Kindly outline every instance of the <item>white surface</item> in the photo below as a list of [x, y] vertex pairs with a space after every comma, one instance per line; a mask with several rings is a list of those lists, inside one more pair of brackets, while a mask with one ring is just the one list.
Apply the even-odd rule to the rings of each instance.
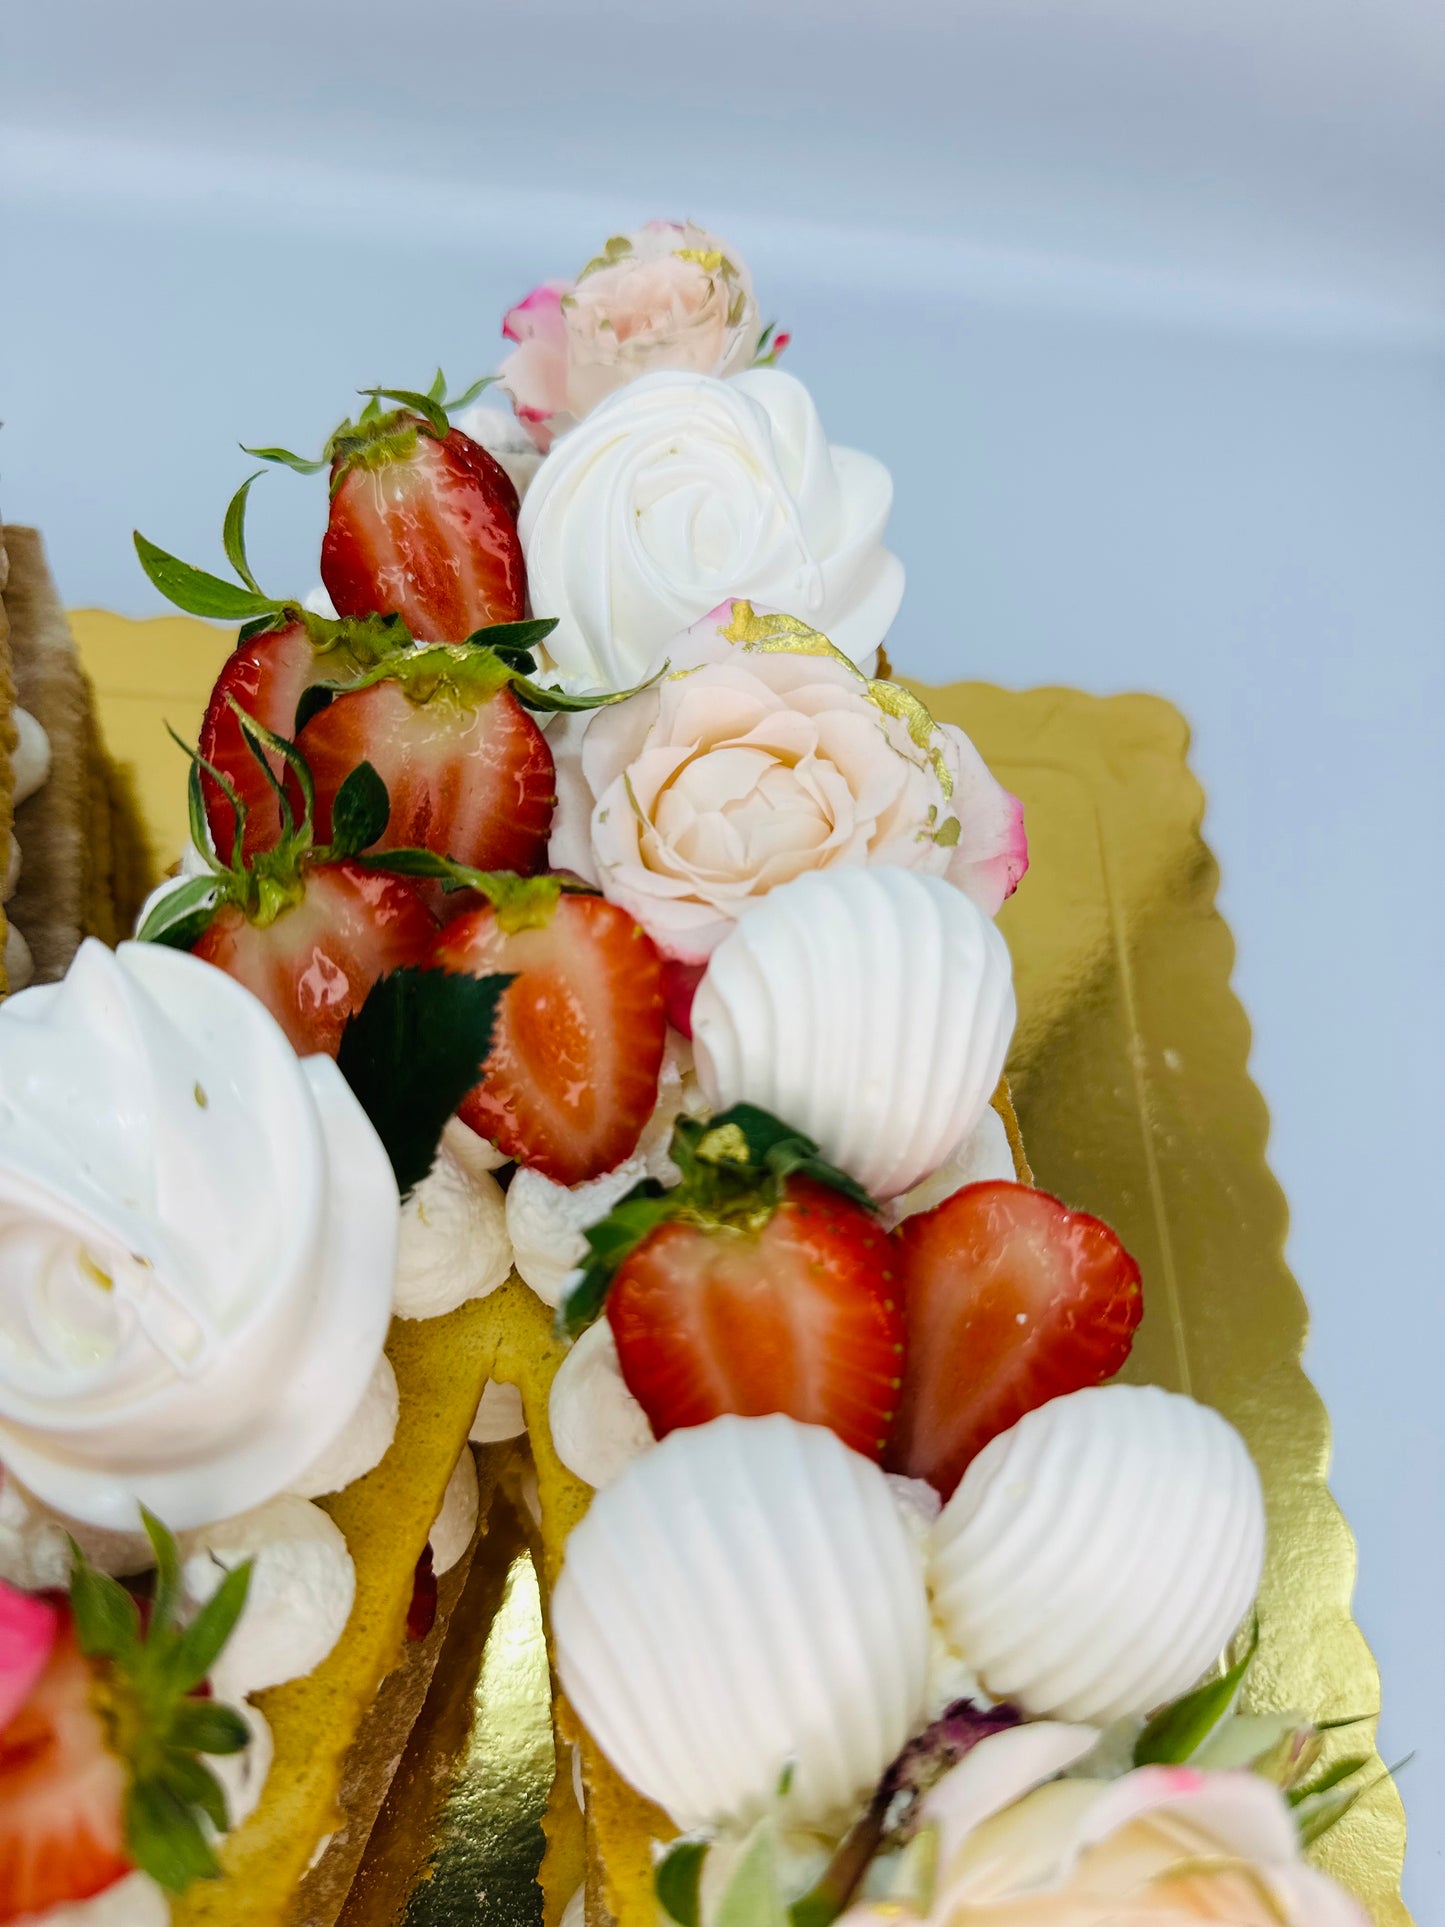
[[[1445, 1036], [1441, 728], [1445, 616], [1445, 7], [1428, 0], [819, 0], [740, 0], [727, 19], [663, 0], [502, 8], [416, 0], [403, 28], [379, 0], [260, 0], [244, 9], [48, 0], [6, 24], [6, 186], [7, 360], [0, 507], [44, 527], [67, 599], [148, 613], [158, 608], [127, 549], [131, 523], [193, 560], [219, 564], [219, 513], [246, 466], [237, 439], [318, 443], [360, 383], [425, 378], [438, 357], [460, 381], [495, 360], [502, 309], [544, 275], [580, 265], [606, 231], [655, 213], [693, 212], [744, 247], [767, 311], [796, 332], [786, 365], [812, 385], [829, 432], [895, 469], [895, 542], [911, 573], [895, 653], [918, 676], [1158, 689], [1189, 714], [1256, 1044], [1252, 1069], [1273, 1110], [1272, 1160], [1295, 1210], [1289, 1254], [1316, 1313], [1309, 1365], [1336, 1419], [1335, 1489], [1361, 1541], [1358, 1614], [1385, 1668], [1385, 1753], [1418, 1752], [1402, 1783], [1415, 1828], [1407, 1889], [1424, 1927], [1445, 1913], [1445, 1665], [1438, 1625], [1445, 1580], [1445, 1293]], [[316, 488], [282, 475], [256, 487], [253, 561], [278, 588], [311, 585], [322, 501]]]

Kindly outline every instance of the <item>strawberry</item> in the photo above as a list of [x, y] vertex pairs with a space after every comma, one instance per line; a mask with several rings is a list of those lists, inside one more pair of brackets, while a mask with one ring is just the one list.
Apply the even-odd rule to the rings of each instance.
[[[388, 807], [385, 789], [369, 765], [359, 767], [334, 799], [327, 845], [314, 845], [309, 772], [295, 747], [236, 708], [232, 711], [269, 787], [271, 759], [280, 760], [300, 786], [302, 808], [299, 823], [283, 796], [278, 802], [282, 832], [276, 847], [227, 865], [211, 856], [211, 874], [189, 880], [161, 899], [138, 933], [142, 940], [168, 942], [222, 968], [251, 990], [274, 1016], [299, 1054], [337, 1054], [344, 1026], [382, 975], [425, 955], [436, 935], [436, 922], [413, 884], [354, 860], [382, 832]], [[208, 771], [240, 821], [242, 851], [249, 822], [246, 804], [214, 765]], [[201, 762], [193, 762], [191, 785], [193, 834], [202, 848]]]
[[[266, 773], [283, 774], [283, 760], [269, 752], [259, 761], [237, 718], [237, 706], [280, 737], [295, 736], [300, 699], [323, 675], [357, 676], [412, 643], [406, 628], [395, 619], [329, 620], [295, 602], [269, 598], [260, 591], [246, 558], [244, 520], [253, 475], [244, 483], [226, 509], [222, 542], [241, 583], [233, 585], [176, 559], [137, 533], [134, 539], [141, 563], [154, 585], [175, 604], [193, 614], [243, 620], [236, 646], [219, 673], [201, 727], [199, 749], [205, 764], [226, 778], [246, 808], [241, 854], [248, 857], [275, 846], [283, 830], [278, 796]], [[228, 854], [236, 848], [237, 820], [218, 778], [206, 772], [202, 784], [211, 847]]]
[[1014, 1183], [986, 1182], [967, 1186], [933, 1209], [904, 1220], [892, 1235], [908, 1327], [908, 1368], [888, 1467], [931, 1482], [946, 1500], [968, 1465], [989, 1440], [1050, 1399], [1104, 1382], [1126, 1361], [1143, 1311], [1139, 1268], [1107, 1225], [1092, 1216], [1070, 1212], [1050, 1194]]
[[157, 1575], [148, 1613], [118, 1584], [75, 1555], [70, 1598], [52, 1598], [58, 1622], [46, 1665], [17, 1712], [0, 1731], [0, 1923], [91, 1898], [139, 1867], [172, 1893], [219, 1871], [202, 1819], [223, 1830], [227, 1822], [224, 1792], [199, 1755], [239, 1752], [250, 1738], [240, 1714], [211, 1700], [203, 1684], [244, 1603], [250, 1568], [236, 1568], [186, 1628], [175, 1623], [179, 1578], [175, 1542], [148, 1513], [144, 1518], [157, 1558]]
[[544, 860], [555, 802], [554, 760], [540, 729], [519, 701], [512, 684], [534, 689], [517, 668], [515, 650], [470, 646], [415, 651], [390, 659], [310, 717], [296, 741], [315, 778], [317, 835], [329, 838], [335, 797], [358, 763], [369, 762], [387, 784], [392, 813], [378, 848], [423, 847], [473, 868], [531, 873]]
[[673, 1130], [672, 1155], [683, 1177], [671, 1191], [645, 1180], [587, 1237], [591, 1254], [563, 1308], [564, 1323], [573, 1331], [603, 1307], [616, 1342], [623, 1376], [658, 1436], [729, 1413], [754, 1416], [775, 1412], [831, 1428], [850, 1447], [876, 1460], [885, 1448], [900, 1395], [905, 1337], [890, 1244], [865, 1193], [818, 1158], [816, 1146], [755, 1107], [742, 1104], [707, 1123], [682, 1116]]
[[[330, 512], [321, 555], [321, 576], [340, 616], [361, 618], [375, 613], [399, 615], [415, 635], [429, 641], [459, 643], [483, 626], [519, 620], [526, 604], [525, 569], [516, 524], [519, 503], [513, 484], [491, 454], [450, 424], [447, 411], [472, 401], [485, 382], [448, 403], [440, 370], [430, 391], [362, 390], [370, 399], [357, 419], [344, 421], [329, 438], [320, 462], [309, 462], [278, 448], [247, 451], [305, 472], [330, 468]], [[384, 400], [399, 406], [383, 411]]]
[[480, 878], [493, 901], [454, 919], [440, 932], [429, 959], [444, 970], [473, 974], [512, 973], [516, 979], [502, 997], [483, 1080], [459, 1108], [463, 1120], [509, 1155], [563, 1184], [577, 1184], [611, 1169], [631, 1153], [655, 1106], [666, 1032], [661, 961], [653, 944], [628, 913], [595, 894], [564, 894], [559, 879]]

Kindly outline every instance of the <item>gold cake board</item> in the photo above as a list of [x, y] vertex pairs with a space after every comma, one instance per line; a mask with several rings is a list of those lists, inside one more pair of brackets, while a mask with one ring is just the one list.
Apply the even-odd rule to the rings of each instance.
[[[1243, 1432], [1261, 1469], [1270, 1516], [1270, 1556], [1260, 1603], [1262, 1643], [1251, 1681], [1251, 1704], [1339, 1719], [1378, 1711], [1378, 1671], [1350, 1612], [1355, 1546], [1327, 1488], [1329, 1421], [1301, 1366], [1305, 1303], [1283, 1260], [1287, 1204], [1265, 1161], [1268, 1112], [1248, 1076], [1249, 1024], [1229, 985], [1234, 942], [1215, 908], [1217, 868], [1200, 835], [1204, 798], [1187, 765], [1188, 727], [1169, 704], [1143, 695], [1100, 699], [1062, 688], [1012, 693], [976, 683], [919, 692], [939, 719], [963, 724], [1001, 780], [1025, 801], [1033, 868], [999, 919], [1014, 954], [1020, 1015], [1008, 1076], [1037, 1182], [1111, 1222], [1143, 1267], [1147, 1310], [1127, 1376], [1189, 1392], [1222, 1410]], [[518, 1927], [541, 1918], [530, 1879], [552, 1767], [546, 1672], [535, 1587], [520, 1540], [499, 1536], [491, 1560], [479, 1560], [454, 1629], [449, 1682], [419, 1725], [346, 1916], [350, 1927], [392, 1922]], [[183, 617], [134, 622], [95, 610], [71, 617], [100, 705], [108, 748], [128, 776], [148, 830], [157, 871], [175, 861], [186, 834], [183, 758], [162, 730], [166, 720], [191, 741], [229, 633]], [[1377, 1927], [1410, 1927], [1400, 1895], [1405, 1819], [1394, 1784], [1382, 1781], [1316, 1849], [1320, 1862], [1364, 1900]], [[1338, 1754], [1363, 1752], [1359, 1727], [1332, 1740]]]

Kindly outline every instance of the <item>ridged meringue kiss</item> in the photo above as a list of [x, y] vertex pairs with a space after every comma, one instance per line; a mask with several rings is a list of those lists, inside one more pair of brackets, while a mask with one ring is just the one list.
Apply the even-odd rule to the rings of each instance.
[[336, 1440], [365, 1396], [388, 1328], [398, 1217], [396, 1186], [381, 1142], [330, 1058], [299, 1060], [262, 1004], [226, 974], [186, 953], [149, 944], [126, 943], [114, 954], [92, 940], [82, 946], [62, 984], [23, 992], [0, 1008], [0, 1455], [26, 1486], [55, 1508], [97, 1526], [135, 1528], [138, 1499], [178, 1531], [233, 1516], [280, 1492]]
[[944, 880], [886, 865], [809, 872], [775, 889], [757, 904], [715, 951], [696, 996], [692, 1016], [695, 1061], [702, 1092], [716, 1110], [747, 1100], [813, 1137], [827, 1157], [881, 1200], [906, 1191], [944, 1163], [978, 1125], [1002, 1071], [1016, 1016], [1009, 952], [992, 921], [960, 890]]
[[614, 1768], [685, 1830], [709, 1824], [748, 1824], [772, 1804], [785, 1766], [794, 1769], [782, 1812], [790, 1825], [844, 1825], [923, 1716], [930, 1631], [922, 1562], [878, 1468], [846, 1448], [831, 1432], [780, 1416], [750, 1419], [727, 1417], [673, 1433], [599, 1494], [571, 1538], [551, 1607], [559, 1677], [567, 1696]]
[[1266, 1519], [1258, 1474], [1240, 1435], [1216, 1410], [1160, 1388], [1113, 1384], [1049, 1401], [989, 1443], [969, 1467], [934, 1528], [930, 1565], [934, 1613], [945, 1635], [990, 1692], [1032, 1715], [1100, 1725], [1147, 1713], [1193, 1686], [1216, 1660], [1250, 1608], [1261, 1576]]

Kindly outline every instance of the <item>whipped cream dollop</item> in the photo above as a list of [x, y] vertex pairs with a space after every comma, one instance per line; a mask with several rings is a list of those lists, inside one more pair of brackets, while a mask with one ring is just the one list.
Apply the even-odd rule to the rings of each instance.
[[333, 1649], [343, 1632], [355, 1598], [355, 1570], [341, 1531], [323, 1510], [294, 1494], [284, 1494], [246, 1514], [182, 1536], [182, 1581], [190, 1604], [198, 1607], [213, 1594], [227, 1571], [250, 1558], [253, 1569], [243, 1610], [210, 1675], [213, 1690], [221, 1700], [236, 1700], [312, 1672]]
[[331, 1059], [298, 1059], [264, 1006], [225, 973], [176, 949], [130, 943], [113, 953], [92, 939], [82, 946], [61, 985], [23, 992], [0, 1007], [0, 1457], [41, 1500], [75, 1517], [107, 1528], [134, 1529], [140, 1500], [178, 1530], [241, 1513], [287, 1487], [339, 1437], [363, 1398], [380, 1354], [391, 1308], [398, 1205], [392, 1170], [378, 1138]]
[[521, 1393], [517, 1385], [490, 1379], [484, 1388], [469, 1431], [469, 1441], [483, 1444], [499, 1443], [521, 1435], [527, 1429]]
[[1011, 1701], [1032, 1715], [1107, 1726], [1120, 1718], [1142, 1716], [1194, 1685], [1219, 1656], [1256, 1597], [1264, 1557], [1265, 1517], [1259, 1477], [1240, 1434], [1213, 1409], [1157, 1387], [1113, 1384], [1050, 1400], [990, 1442], [970, 1465], [933, 1531], [928, 1567], [934, 1612], [946, 1636], [994, 1698]]
[[879, 1467], [850, 1451], [831, 1432], [777, 1415], [753, 1419], [726, 1417], [672, 1433], [599, 1494], [571, 1536], [551, 1607], [556, 1660], [563, 1690], [605, 1755], [631, 1785], [664, 1808], [680, 1829], [722, 1824], [745, 1826], [774, 1804], [785, 1764], [794, 1767], [780, 1810], [786, 1825], [844, 1825], [919, 1722], [926, 1690], [930, 1624], [921, 1560]]
[[779, 886], [755, 905], [714, 952], [692, 1007], [693, 1043], [701, 1091], [715, 1110], [748, 1100], [813, 1137], [826, 1156], [881, 1200], [910, 1189], [946, 1162], [979, 1125], [1002, 1071], [1016, 1016], [1009, 950], [992, 921], [961, 890], [940, 878], [885, 865], [812, 871]]
[[637, 1458], [657, 1444], [649, 1419], [623, 1378], [617, 1344], [605, 1315], [580, 1335], [556, 1371], [549, 1394], [549, 1428], [556, 1455], [572, 1473], [596, 1489], [611, 1483]]
[[519, 520], [533, 611], [559, 620], [544, 649], [549, 665], [569, 684], [616, 689], [639, 682], [671, 639], [729, 596], [745, 596], [786, 609], [824, 631], [853, 662], [870, 665], [902, 600], [903, 567], [883, 542], [893, 488], [887, 468], [869, 455], [829, 445], [811, 397], [801, 381], [775, 369], [753, 369], [727, 379], [673, 372], [645, 375], [610, 396], [555, 443], [530, 485]]
[[17, 807], [38, 791], [49, 778], [51, 763], [51, 748], [47, 732], [32, 713], [17, 705], [11, 713], [16, 739], [11, 755], [12, 787], [12, 802]]
[[428, 1318], [443, 1315], [469, 1299], [488, 1295], [506, 1280], [512, 1267], [512, 1245], [508, 1236], [506, 1201], [492, 1170], [496, 1149], [455, 1118], [447, 1125], [432, 1170], [402, 1206], [394, 1288], [394, 1310], [403, 1318]]
[[384, 1352], [379, 1358], [361, 1400], [342, 1432], [300, 1476], [290, 1482], [289, 1490], [309, 1499], [341, 1490], [379, 1465], [393, 1441], [399, 1417], [399, 1390], [391, 1362]]
[[476, 1529], [480, 1506], [480, 1496], [475, 1462], [468, 1445], [458, 1457], [445, 1489], [441, 1506], [431, 1528], [429, 1539], [433, 1557], [433, 1571], [438, 1578], [451, 1569], [464, 1554]]

